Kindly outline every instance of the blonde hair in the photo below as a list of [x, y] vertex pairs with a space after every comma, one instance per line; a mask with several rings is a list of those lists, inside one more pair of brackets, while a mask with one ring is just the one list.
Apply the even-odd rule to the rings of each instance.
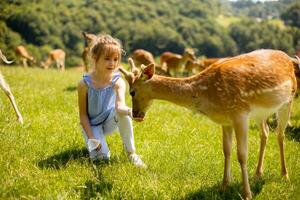
[[108, 56], [113, 54], [117, 52], [119, 55], [119, 62], [121, 62], [121, 56], [123, 52], [126, 52], [122, 49], [122, 45], [120, 40], [109, 35], [99, 35], [91, 42], [90, 51], [91, 55], [93, 59], [97, 62], [101, 55]]

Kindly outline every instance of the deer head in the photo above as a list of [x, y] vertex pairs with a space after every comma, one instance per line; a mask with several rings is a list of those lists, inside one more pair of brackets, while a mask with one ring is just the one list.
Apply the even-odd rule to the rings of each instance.
[[131, 58], [129, 58], [128, 61], [131, 67], [131, 71], [128, 71], [122, 67], [118, 68], [124, 75], [130, 87], [130, 94], [132, 98], [133, 114], [133, 118], [137, 121], [143, 121], [146, 112], [150, 106], [152, 102], [152, 98], [146, 94], [150, 94], [151, 88], [147, 83], [150, 81], [153, 76], [155, 72], [155, 65], [152, 63], [147, 66], [141, 65], [141, 69], [137, 68]]
[[190, 48], [187, 48], [184, 50], [183, 57], [186, 57], [188, 61], [189, 60], [196, 60], [195, 52], [194, 49]]
[[37, 63], [36, 59], [34, 57], [30, 56], [29, 59], [30, 65], [36, 65]]
[[87, 42], [88, 46], [90, 46], [93, 41], [97, 38], [97, 36], [93, 34], [85, 32], [82, 32], [83, 35]]

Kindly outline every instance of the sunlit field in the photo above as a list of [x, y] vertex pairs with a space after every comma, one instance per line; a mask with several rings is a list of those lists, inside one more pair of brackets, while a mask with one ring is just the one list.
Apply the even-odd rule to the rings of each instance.
[[[108, 142], [112, 156], [111, 162], [107, 164], [92, 165], [88, 158], [79, 124], [76, 87], [83, 73], [75, 70], [68, 70], [61, 72], [54, 69], [45, 70], [32, 68], [24, 69], [18, 66], [2, 67], [1, 71], [9, 84], [14, 95], [19, 108], [24, 118], [24, 125], [19, 124], [8, 99], [2, 91], [0, 94], [0, 199], [209, 199], [242, 199], [241, 171], [237, 159], [235, 141], [232, 157], [232, 184], [225, 193], [219, 193], [219, 187], [222, 182], [223, 170], [223, 160], [221, 127], [203, 116], [168, 102], [154, 101], [143, 123], [134, 122], [135, 137], [137, 150], [148, 166], [147, 170], [137, 168], [130, 164], [124, 152], [120, 137], [117, 133], [108, 137]], [[281, 178], [280, 171], [279, 153], [276, 136], [273, 128], [270, 134], [266, 150], [263, 179], [255, 184], [253, 177], [257, 162], [260, 142], [259, 131], [252, 121], [250, 126], [248, 170], [254, 199], [300, 199], [300, 99], [294, 102], [291, 121], [293, 125], [286, 133], [286, 158], [290, 181]], [[131, 104], [129, 94], [126, 101]]]

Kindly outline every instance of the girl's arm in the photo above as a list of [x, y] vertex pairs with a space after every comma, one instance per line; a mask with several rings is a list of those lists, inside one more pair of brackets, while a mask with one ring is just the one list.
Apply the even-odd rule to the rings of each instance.
[[94, 139], [94, 137], [92, 133], [90, 123], [88, 118], [87, 109], [87, 87], [83, 80], [81, 80], [78, 85], [78, 97], [79, 113], [80, 123], [84, 130], [87, 135], [88, 139]]
[[85, 84], [83, 80], [79, 82], [78, 87], [78, 98], [79, 112], [80, 122], [82, 126], [82, 127], [87, 135], [88, 139], [87, 143], [88, 147], [88, 149], [90, 152], [96, 149], [97, 150], [101, 149], [101, 145], [100, 141], [95, 139], [93, 134], [91, 128], [87, 113], [87, 87]]
[[128, 116], [132, 117], [132, 109], [126, 105], [125, 97], [126, 87], [125, 81], [121, 78], [119, 78], [116, 83], [114, 88], [116, 92], [116, 105], [115, 103], [116, 112], [122, 115], [130, 115]]

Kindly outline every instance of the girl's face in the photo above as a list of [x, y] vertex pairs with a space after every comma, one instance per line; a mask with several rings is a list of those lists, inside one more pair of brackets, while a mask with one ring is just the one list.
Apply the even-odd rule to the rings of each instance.
[[96, 63], [96, 69], [98, 69], [102, 71], [111, 72], [112, 72], [116, 69], [119, 64], [120, 58], [120, 53], [119, 49], [112, 47], [106, 47]]

